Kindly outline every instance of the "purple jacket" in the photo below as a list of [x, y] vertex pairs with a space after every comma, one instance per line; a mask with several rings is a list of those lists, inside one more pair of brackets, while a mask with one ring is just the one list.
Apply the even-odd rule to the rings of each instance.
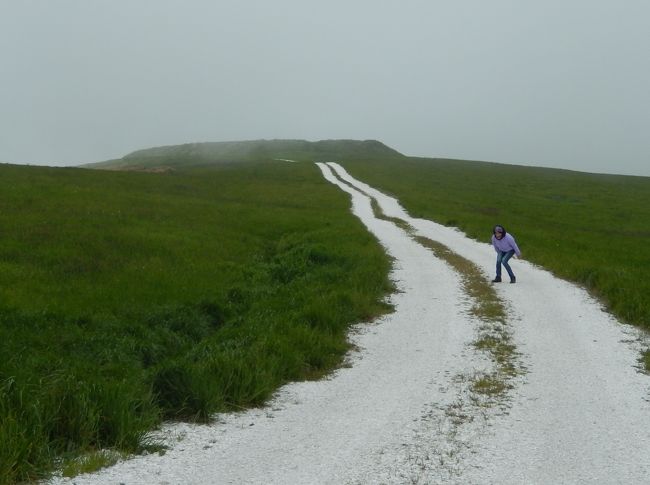
[[511, 234], [507, 233], [500, 239], [497, 239], [493, 233], [492, 238], [492, 243], [496, 251], [506, 252], [514, 249], [516, 255], [520, 257], [521, 253], [517, 245], [514, 238]]

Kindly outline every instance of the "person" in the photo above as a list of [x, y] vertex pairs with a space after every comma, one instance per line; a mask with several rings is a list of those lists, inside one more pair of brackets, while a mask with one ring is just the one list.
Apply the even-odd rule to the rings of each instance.
[[497, 254], [496, 265], [496, 277], [492, 281], [494, 284], [502, 281], [501, 276], [502, 270], [502, 266], [505, 268], [510, 278], [510, 283], [516, 283], [516, 278], [508, 262], [512, 256], [516, 254], [517, 257], [521, 258], [521, 251], [517, 245], [514, 237], [506, 231], [502, 225], [495, 225], [493, 229], [492, 244]]

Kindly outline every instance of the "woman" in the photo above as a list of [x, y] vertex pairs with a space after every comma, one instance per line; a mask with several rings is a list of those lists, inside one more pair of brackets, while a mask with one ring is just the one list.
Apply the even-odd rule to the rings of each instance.
[[503, 226], [497, 225], [493, 228], [492, 243], [497, 254], [496, 267], [496, 278], [491, 282], [497, 283], [502, 281], [501, 276], [501, 266], [504, 266], [510, 278], [510, 283], [516, 283], [516, 278], [508, 262], [512, 256], [516, 254], [517, 257], [521, 257], [521, 253], [512, 235], [507, 233]]

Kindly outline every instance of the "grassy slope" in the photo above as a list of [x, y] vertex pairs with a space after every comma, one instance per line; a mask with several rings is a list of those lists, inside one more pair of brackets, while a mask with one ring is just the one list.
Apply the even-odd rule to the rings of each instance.
[[397, 196], [412, 214], [459, 227], [478, 240], [487, 241], [493, 223], [500, 222], [515, 233], [527, 258], [591, 288], [623, 319], [648, 327], [647, 283], [649, 182], [646, 178], [601, 176], [562, 171], [471, 162], [406, 158], [376, 142], [329, 141], [314, 143], [279, 140], [244, 143], [193, 144], [140, 151], [97, 168], [132, 168], [173, 167], [173, 172], [150, 174], [0, 166], [0, 381], [0, 475], [23, 479], [43, 472], [54, 457], [104, 445], [134, 450], [143, 445], [143, 434], [163, 416], [205, 417], [215, 409], [259, 403], [284, 380], [317, 375], [336, 363], [346, 348], [344, 336], [348, 323], [382, 311], [376, 299], [387, 290], [387, 261], [377, 245], [349, 213], [347, 198], [324, 181], [312, 164], [240, 163], [257, 159], [341, 160], [354, 175]]
[[253, 141], [198, 143], [151, 148], [137, 151], [127, 155], [121, 159], [87, 165], [91, 168], [112, 169], [143, 169], [157, 167], [186, 167], [190, 164], [195, 165], [209, 165], [231, 161], [271, 159], [284, 159], [308, 161], [331, 161], [343, 158], [384, 157], [403, 157], [398, 152], [375, 140], [323, 140], [315, 142], [300, 140], [257, 140]]
[[623, 320], [650, 329], [650, 281], [647, 277], [650, 248], [650, 178], [591, 174], [569, 171], [456, 160], [407, 158], [398, 160], [344, 162], [352, 174], [398, 197], [413, 216], [429, 218], [444, 224], [458, 227], [477, 240], [488, 242], [495, 222], [502, 224], [515, 235], [526, 259], [543, 266], [560, 276], [584, 285], [603, 300], [612, 311]]
[[345, 332], [349, 324], [386, 310], [378, 301], [389, 290], [387, 258], [377, 243], [349, 212], [349, 200], [323, 179], [315, 165], [274, 162], [251, 162], [182, 170], [161, 174], [0, 166], [0, 476], [7, 482], [41, 475], [57, 456], [69, 456], [97, 447], [141, 448], [146, 431], [164, 416], [205, 419], [212, 411], [261, 403], [284, 381], [320, 375], [338, 363], [347, 348]]

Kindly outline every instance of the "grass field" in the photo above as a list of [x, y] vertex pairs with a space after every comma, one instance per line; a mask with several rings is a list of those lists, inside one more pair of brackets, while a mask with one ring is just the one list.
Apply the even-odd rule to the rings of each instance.
[[57, 461], [107, 447], [132, 453], [150, 445], [145, 434], [164, 418], [206, 420], [212, 412], [262, 403], [282, 382], [319, 376], [337, 366], [348, 347], [345, 333], [350, 324], [388, 311], [381, 299], [391, 288], [387, 278], [389, 262], [378, 244], [349, 212], [349, 200], [323, 179], [315, 165], [268, 162], [229, 163], [157, 174], [0, 165], [0, 482], [9, 483], [44, 476]]
[[345, 336], [350, 324], [388, 311], [381, 298], [392, 289], [387, 277], [389, 261], [377, 243], [349, 211], [349, 198], [325, 180], [313, 163], [286, 163], [271, 160], [339, 161], [355, 176], [397, 197], [411, 214], [463, 229], [472, 238], [488, 242], [493, 224], [501, 223], [516, 236], [525, 258], [586, 287], [622, 320], [650, 329], [648, 263], [650, 259], [650, 178], [599, 175], [477, 162], [407, 158], [377, 142], [330, 141], [314, 143], [295, 141], [195, 144], [145, 150], [93, 167], [113, 170], [61, 169], [0, 164], [0, 484], [44, 477], [55, 466], [74, 469], [71, 459], [83, 455], [91, 468], [125, 453], [156, 447], [147, 440], [147, 433], [164, 419], [207, 420], [213, 412], [260, 404], [285, 381], [319, 377], [339, 364], [348, 347]]

